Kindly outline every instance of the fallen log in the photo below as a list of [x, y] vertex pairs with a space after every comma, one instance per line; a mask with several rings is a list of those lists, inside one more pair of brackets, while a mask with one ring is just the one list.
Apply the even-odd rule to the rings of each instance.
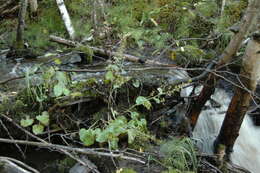
[[[176, 67], [176, 65], [174, 64], [165, 64], [157, 61], [151, 60], [143, 60], [143, 59], [132, 55], [120, 53], [108, 50], [100, 49], [102, 48], [93, 47], [89, 47], [89, 48], [93, 50], [93, 52], [99, 54], [104, 55], [109, 57], [118, 56], [122, 57], [126, 60], [128, 61], [141, 63], [144, 64], [157, 65], [171, 67]], [[83, 45], [80, 43], [75, 41], [69, 40], [59, 37], [52, 35], [50, 35], [50, 40], [54, 42], [55, 42], [68, 46], [72, 47], [83, 46], [87, 47], [88, 46]]]

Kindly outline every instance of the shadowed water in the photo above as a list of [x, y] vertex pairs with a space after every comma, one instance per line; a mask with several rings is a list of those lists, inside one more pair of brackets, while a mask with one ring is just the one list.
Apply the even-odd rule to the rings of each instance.
[[[232, 162], [245, 168], [249, 170], [253, 173], [259, 173], [260, 171], [260, 128], [256, 127], [253, 123], [249, 116], [246, 116], [241, 127], [239, 136], [236, 142], [234, 147], [234, 151], [231, 156]], [[211, 108], [203, 111], [200, 116], [197, 124], [194, 131], [194, 138], [199, 139], [198, 144], [202, 151], [208, 153], [213, 153], [213, 142], [217, 135], [219, 131], [227, 109], [231, 99], [224, 90], [217, 89], [215, 93], [212, 98], [223, 105], [219, 108]]]

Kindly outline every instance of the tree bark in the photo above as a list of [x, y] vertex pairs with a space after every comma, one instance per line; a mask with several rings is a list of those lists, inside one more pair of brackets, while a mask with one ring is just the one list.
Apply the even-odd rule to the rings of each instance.
[[28, 12], [30, 12], [30, 16], [31, 18], [37, 16], [38, 3], [37, 0], [29, 0], [30, 11]]
[[251, 99], [251, 92], [254, 92], [256, 88], [257, 82], [259, 78], [260, 72], [260, 43], [255, 39], [249, 41], [247, 46], [245, 55], [243, 59], [243, 64], [240, 75], [241, 87], [237, 87], [234, 95], [232, 99], [227, 112], [219, 134], [215, 142], [215, 151], [217, 151], [220, 145], [224, 145], [226, 149], [226, 153], [228, 157], [232, 151], [234, 144], [236, 140], [239, 135], [239, 131], [244, 118], [249, 106]]
[[[241, 25], [238, 33], [234, 35], [233, 39], [232, 39], [219, 58], [219, 61], [216, 66], [216, 69], [221, 69], [226, 64], [230, 62], [235, 54], [239, 48], [245, 36], [249, 30], [252, 23], [253, 23], [254, 19], [257, 15], [260, 5], [260, 0], [253, 0], [249, 5], [246, 12]], [[199, 96], [192, 101], [186, 115], [190, 120], [192, 129], [194, 129], [200, 113], [205, 104], [210, 98], [213, 93], [214, 93], [216, 84], [218, 79], [214, 74], [210, 74], [204, 85], [202, 90]]]
[[68, 33], [70, 37], [70, 39], [74, 40], [75, 38], [75, 31], [70, 19], [70, 17], [65, 5], [63, 0], [56, 0], [56, 2], [60, 11], [61, 15], [63, 20]]
[[24, 35], [25, 21], [26, 13], [28, 2], [28, 0], [21, 0], [20, 4], [20, 8], [18, 18], [18, 25], [17, 30], [16, 41], [14, 45], [15, 49], [23, 49], [24, 47]]

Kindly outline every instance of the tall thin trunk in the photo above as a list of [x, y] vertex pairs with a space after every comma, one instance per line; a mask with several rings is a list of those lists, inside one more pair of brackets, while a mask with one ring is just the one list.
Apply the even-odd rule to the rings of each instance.
[[30, 17], [35, 17], [37, 14], [38, 4], [37, 0], [29, 0], [30, 12]]
[[63, 0], [56, 0], [56, 2], [60, 11], [60, 13], [64, 22], [65, 26], [70, 37], [70, 39], [74, 40], [75, 38], [75, 31], [70, 19], [70, 17], [65, 5]]
[[25, 20], [26, 14], [28, 2], [28, 0], [21, 0], [20, 4], [20, 8], [18, 18], [18, 25], [17, 30], [16, 41], [14, 45], [15, 49], [23, 49], [24, 47], [24, 36]]
[[243, 59], [243, 65], [241, 68], [240, 79], [241, 83], [241, 87], [237, 87], [234, 95], [232, 99], [227, 112], [219, 134], [216, 140], [215, 145], [215, 149], [217, 152], [219, 145], [224, 145], [226, 149], [226, 154], [229, 156], [233, 149], [234, 144], [236, 140], [239, 135], [239, 131], [245, 115], [248, 109], [251, 99], [251, 92], [254, 92], [256, 88], [257, 82], [259, 78], [260, 72], [260, 42], [255, 39], [249, 41], [247, 46], [245, 55]]
[[[219, 60], [218, 64], [216, 65], [216, 69], [221, 69], [223, 65], [224, 65], [230, 62], [235, 54], [239, 48], [245, 36], [249, 30], [252, 23], [253, 23], [254, 19], [257, 15], [260, 5], [260, 0], [253, 0], [249, 5], [246, 12], [241, 25], [238, 33], [234, 35], [234, 36], [220, 57]], [[191, 121], [191, 126], [193, 130], [196, 124], [200, 113], [205, 104], [210, 98], [211, 96], [214, 92], [216, 84], [218, 79], [214, 74], [210, 74], [206, 81], [200, 94], [196, 99], [192, 101], [191, 105], [186, 115]]]

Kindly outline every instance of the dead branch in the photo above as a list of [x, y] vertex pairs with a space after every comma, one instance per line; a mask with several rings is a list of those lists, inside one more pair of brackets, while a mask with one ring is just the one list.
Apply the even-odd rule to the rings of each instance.
[[95, 151], [95, 149], [83, 148], [79, 148], [66, 146], [48, 143], [46, 142], [36, 142], [20, 140], [12, 140], [8, 139], [0, 138], [0, 142], [5, 143], [18, 144], [35, 146], [40, 147], [53, 149], [66, 151], [68, 152], [72, 152], [80, 154], [93, 155], [101, 156], [110, 157], [128, 160], [134, 161], [139, 163], [143, 164], [147, 163], [145, 161], [138, 158], [133, 157], [124, 155], [122, 152], [116, 151], [105, 152]]
[[[49, 143], [42, 139], [36, 136], [19, 125], [12, 119], [9, 117], [3, 114], [0, 114], [0, 116], [13, 124], [19, 129], [29, 136], [32, 137], [32, 138], [37, 140], [44, 144], [47, 144], [48, 146]], [[96, 173], [100, 173], [99, 172], [97, 169], [93, 168], [89, 165], [75, 156], [73, 155], [68, 151], [64, 149], [60, 148], [55, 148], [59, 151], [65, 154], [78, 162], [83, 165], [86, 166], [92, 170]]]
[[[157, 61], [149, 60], [144, 60], [138, 57], [132, 55], [119, 53], [117, 52], [106, 50], [100, 48], [94, 47], [88, 47], [90, 48], [96, 53], [104, 55], [111, 57], [116, 56], [123, 57], [125, 60], [133, 62], [143, 63], [153, 65], [157, 65], [170, 67], [174, 67], [177, 65], [173, 64], [165, 64]], [[81, 43], [69, 40], [59, 37], [52, 35], [50, 35], [50, 40], [61, 44], [73, 47], [81, 46], [85, 46], [81, 44]]]
[[[13, 158], [5, 157], [1, 156], [0, 158], [0, 162], [7, 162], [8, 164], [12, 162], [12, 165], [16, 167], [15, 168], [19, 169], [19, 170], [23, 169], [24, 171], [24, 172], [28, 172], [24, 170], [23, 168], [25, 168], [30, 171], [34, 173], [40, 173], [39, 171], [22, 162]], [[24, 167], [22, 168], [20, 167]]]

